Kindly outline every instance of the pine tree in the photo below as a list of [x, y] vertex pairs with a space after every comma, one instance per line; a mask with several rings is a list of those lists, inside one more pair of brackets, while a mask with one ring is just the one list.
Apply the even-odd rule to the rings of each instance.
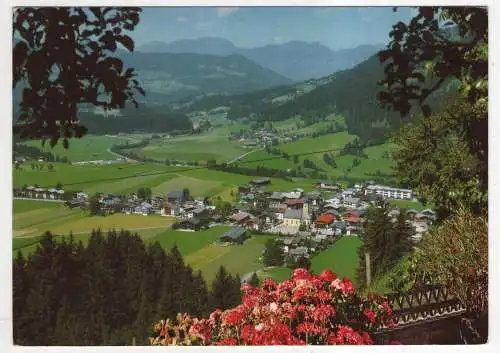
[[393, 229], [390, 217], [388, 216], [389, 209], [387, 204], [384, 203], [377, 206], [369, 208], [365, 217], [364, 230], [360, 237], [362, 244], [358, 251], [359, 264], [357, 272], [357, 282], [361, 285], [366, 284], [366, 270], [365, 253], [369, 253], [371, 261], [371, 274], [374, 278], [389, 268], [391, 264], [391, 254]]
[[279, 243], [272, 239], [269, 239], [266, 243], [264, 252], [263, 257], [263, 261], [264, 265], [269, 266], [280, 266], [283, 264], [284, 256], [283, 251]]
[[223, 310], [234, 307], [239, 303], [241, 298], [240, 281], [239, 276], [234, 277], [228, 274], [224, 266], [220, 266], [212, 285], [211, 300], [212, 306], [219, 309]]
[[23, 313], [23, 309], [25, 305], [30, 285], [26, 269], [28, 264], [21, 252], [18, 250], [17, 256], [13, 261], [13, 302], [13, 328], [14, 344], [21, 344], [24, 340], [24, 335], [28, 333], [23, 327], [21, 324], [21, 320]]
[[258, 287], [260, 284], [260, 280], [256, 273], [257, 272], [254, 272], [251, 277], [248, 283], [251, 285], [255, 287]]
[[393, 243], [391, 260], [393, 265], [394, 265], [406, 255], [412, 251], [413, 245], [412, 234], [412, 230], [411, 226], [407, 222], [406, 213], [404, 209], [401, 209], [399, 214], [394, 225], [393, 231], [392, 242]]

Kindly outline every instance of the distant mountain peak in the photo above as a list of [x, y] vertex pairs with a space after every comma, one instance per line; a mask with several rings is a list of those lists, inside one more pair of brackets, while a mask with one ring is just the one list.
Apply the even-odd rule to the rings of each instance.
[[283, 43], [278, 43], [252, 48], [239, 48], [230, 41], [224, 38], [208, 36], [194, 39], [182, 39], [167, 43], [155, 41], [139, 46], [138, 51], [152, 53], [189, 53], [225, 56], [238, 54], [242, 55], [258, 64], [283, 76], [299, 81], [326, 76], [338, 71], [350, 68], [366, 59], [381, 49], [383, 45], [361, 45], [355, 48], [333, 51], [328, 47], [318, 41], [310, 42], [294, 40]]

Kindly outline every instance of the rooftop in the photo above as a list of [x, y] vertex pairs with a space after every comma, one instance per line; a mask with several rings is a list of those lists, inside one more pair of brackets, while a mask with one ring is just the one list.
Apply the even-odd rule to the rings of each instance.
[[297, 209], [287, 209], [284, 214], [284, 218], [293, 219], [299, 219], [299, 221], [302, 217], [303, 211], [302, 209], [295, 210]]
[[220, 238], [226, 238], [237, 239], [244, 235], [246, 230], [244, 228], [238, 227], [239, 228], [234, 228], [227, 232], [221, 235]]

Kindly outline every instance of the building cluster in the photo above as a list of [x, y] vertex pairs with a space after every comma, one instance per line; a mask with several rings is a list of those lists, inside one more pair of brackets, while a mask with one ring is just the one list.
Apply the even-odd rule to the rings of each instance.
[[21, 198], [28, 198], [46, 200], [64, 200], [65, 196], [65, 191], [61, 188], [54, 187], [52, 188], [44, 188], [37, 186], [27, 185], [21, 188], [14, 186], [13, 193], [14, 197]]
[[[338, 185], [323, 181], [318, 181], [315, 185], [317, 191], [307, 192], [299, 188], [288, 191], [276, 192], [267, 192], [263, 190], [263, 186], [269, 183], [268, 179], [253, 180], [250, 185], [243, 185], [238, 188], [239, 204], [235, 206], [229, 220], [237, 226], [262, 232], [278, 234], [284, 236], [282, 240], [285, 252], [293, 257], [308, 256], [313, 252], [334, 242], [341, 236], [357, 236], [363, 231], [363, 223], [368, 207], [381, 199], [395, 199], [412, 200], [416, 197], [411, 190], [393, 188], [370, 183], [366, 185], [355, 185], [351, 188], [343, 189]], [[434, 211], [429, 209], [419, 212], [410, 208], [407, 212], [408, 224], [413, 231], [413, 239], [419, 239], [428, 229], [429, 224], [433, 222], [436, 216]], [[393, 207], [388, 215], [395, 221], [401, 211], [398, 207]]]
[[[243, 241], [247, 231], [277, 234], [282, 236], [284, 251], [293, 257], [305, 256], [334, 242], [341, 236], [355, 236], [363, 232], [363, 223], [368, 207], [381, 199], [414, 199], [414, 193], [410, 190], [393, 188], [370, 183], [343, 189], [338, 185], [323, 181], [315, 183], [315, 191], [307, 192], [299, 188], [286, 191], [265, 191], [271, 182], [270, 178], [253, 179], [248, 185], [238, 186], [238, 201], [227, 210], [219, 210], [206, 198], [191, 198], [186, 190], [170, 192], [166, 195], [153, 195], [148, 200], [141, 198], [136, 194], [119, 195], [98, 193], [96, 198], [98, 211], [102, 214], [120, 213], [134, 215], [155, 215], [176, 217], [178, 221], [173, 225], [177, 229], [195, 231], [206, 229], [217, 224], [225, 224], [233, 226], [233, 230], [221, 236], [221, 243], [239, 243]], [[428, 226], [436, 219], [435, 211], [428, 209], [420, 212], [413, 209], [405, 211], [414, 232], [413, 236], [417, 239], [428, 230]], [[62, 189], [46, 189], [29, 186], [22, 189], [14, 188], [14, 196], [40, 199], [61, 199], [65, 193]], [[82, 192], [77, 192], [65, 203], [69, 208], [86, 207], [90, 204], [88, 195]], [[402, 210], [394, 206], [388, 215], [395, 220]]]

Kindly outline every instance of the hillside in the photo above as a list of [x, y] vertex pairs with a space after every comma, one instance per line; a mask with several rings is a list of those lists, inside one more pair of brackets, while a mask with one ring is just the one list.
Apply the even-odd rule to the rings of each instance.
[[145, 53], [141, 52], [129, 53], [121, 52], [120, 56], [126, 65], [135, 68], [138, 73], [141, 82], [147, 93], [145, 100], [149, 103], [164, 100], [173, 101], [184, 97], [197, 95], [201, 93], [237, 94], [291, 83], [291, 80], [263, 67], [240, 55], [219, 56], [185, 53], [181, 54], [161, 53]]
[[383, 45], [365, 45], [353, 48], [334, 51], [317, 42], [312, 43], [300, 41], [292, 41], [281, 44], [274, 44], [252, 48], [239, 48], [226, 39], [214, 37], [202, 37], [204, 38], [179, 40], [168, 43], [160, 42], [150, 42], [139, 47], [139, 51], [150, 53], [191, 53], [223, 56], [239, 54], [277, 73], [298, 81], [322, 77], [337, 71], [351, 68], [374, 54], [381, 49]]
[[[185, 113], [196, 110], [207, 110], [222, 106], [229, 106], [228, 118], [235, 120], [246, 118], [253, 120], [270, 121], [283, 121], [300, 114], [302, 120], [313, 122], [320, 121], [330, 114], [335, 113], [344, 117], [349, 133], [360, 136], [364, 140], [385, 140], [385, 133], [389, 122], [393, 123], [392, 128], [397, 127], [400, 121], [399, 114], [384, 109], [379, 106], [376, 96], [380, 88], [377, 83], [383, 76], [383, 67], [376, 56], [372, 57], [351, 69], [338, 72], [322, 79], [305, 83], [279, 87], [237, 96], [218, 96], [206, 97], [184, 106], [181, 110]], [[450, 82], [428, 98], [430, 103], [436, 110], [442, 102], [456, 92], [456, 86], [454, 82]]]

